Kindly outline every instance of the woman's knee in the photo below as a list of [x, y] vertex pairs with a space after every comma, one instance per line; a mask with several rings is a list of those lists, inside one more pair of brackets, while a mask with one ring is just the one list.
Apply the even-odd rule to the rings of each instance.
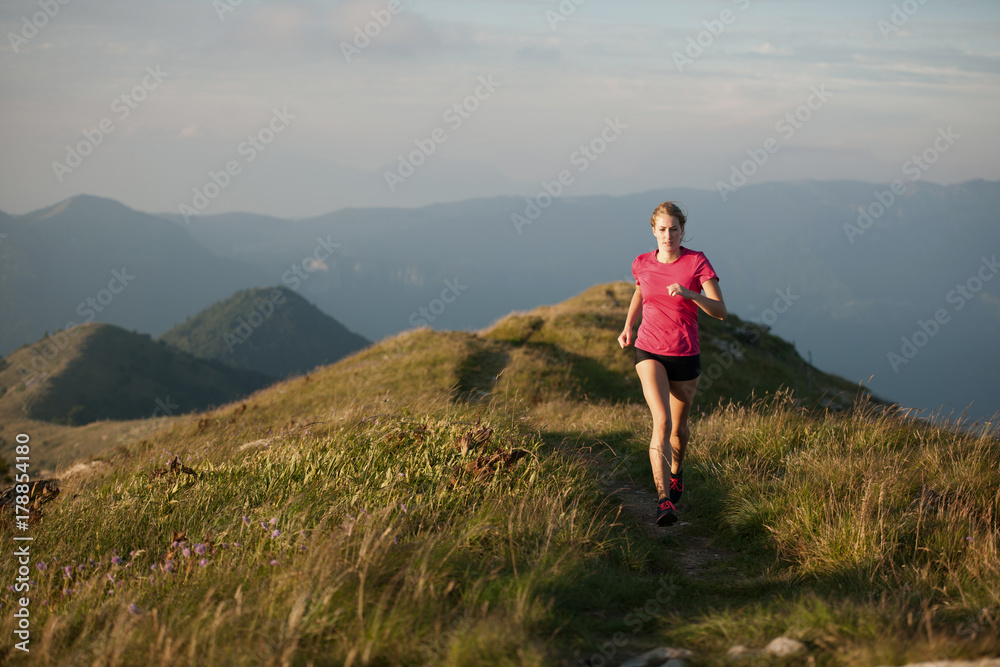
[[653, 416], [653, 429], [654, 433], [658, 433], [664, 436], [671, 432], [671, 420], [669, 415], [658, 415], [654, 413]]
[[683, 441], [687, 441], [690, 436], [690, 429], [688, 423], [681, 423], [675, 425], [672, 431], [672, 436], [680, 439]]

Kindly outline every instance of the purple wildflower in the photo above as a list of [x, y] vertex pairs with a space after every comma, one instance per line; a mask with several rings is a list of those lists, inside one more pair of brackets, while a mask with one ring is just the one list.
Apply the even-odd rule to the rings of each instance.
[[270, 565], [275, 566], [279, 563], [278, 562], [275, 558], [270, 561]]
[[208, 560], [206, 559], [201, 559], [199, 562], [199, 566], [202, 567], [206, 567], [208, 564]]
[[154, 563], [150, 565], [150, 569], [151, 571], [155, 571], [158, 569], [158, 565]]
[[175, 572], [175, 565], [173, 561], [169, 559], [164, 563], [163, 569], [168, 572]]
[[276, 538], [280, 536], [281, 532], [280, 530], [276, 529], [274, 530], [273, 530], [271, 534], [271, 538]]
[[115, 555], [112, 559], [112, 563], [115, 565], [123, 565], [124, 561], [120, 557], [116, 556]]
[[271, 526], [275, 526], [277, 524], [278, 520], [277, 518], [273, 517], [272, 517], [269, 522]]
[[65, 578], [70, 579], [72, 578], [72, 567], [70, 566], [64, 566], [63, 569], [63, 573]]
[[134, 615], [136, 615], [140, 613], [140, 609], [139, 608], [136, 604], [132, 603], [133, 604], [130, 604], [128, 608], [129, 612], [133, 614]]
[[185, 547], [182, 551], [182, 555], [186, 558], [190, 557], [191, 556], [191, 552], [190, 548]]
[[407, 506], [406, 507], [405, 503], [401, 503], [400, 506], [404, 514], [409, 512], [408, 511]]
[[243, 517], [242, 515], [242, 520], [245, 526], [249, 526], [250, 524], [250, 520], [245, 514]]
[[204, 555], [206, 552], [206, 548], [204, 544], [196, 544], [194, 548], [195, 552], [200, 555]]
[[36, 564], [36, 568], [40, 571], [48, 570], [47, 569], [47, 565], [44, 561], [40, 561]]

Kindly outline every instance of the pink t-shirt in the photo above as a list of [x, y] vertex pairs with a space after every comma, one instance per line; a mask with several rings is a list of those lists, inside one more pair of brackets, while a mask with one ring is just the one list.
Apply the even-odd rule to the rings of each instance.
[[641, 290], [642, 298], [642, 319], [635, 342], [636, 347], [651, 353], [669, 356], [692, 356], [700, 353], [697, 319], [698, 305], [687, 298], [669, 296], [667, 286], [677, 283], [699, 294], [705, 281], [719, 278], [703, 253], [681, 247], [681, 256], [672, 263], [659, 263], [656, 250], [638, 256], [633, 262], [632, 273]]

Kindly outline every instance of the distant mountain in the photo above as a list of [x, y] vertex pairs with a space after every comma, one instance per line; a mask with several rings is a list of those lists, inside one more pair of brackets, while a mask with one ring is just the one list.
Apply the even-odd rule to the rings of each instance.
[[161, 336], [160, 340], [200, 358], [217, 360], [238, 368], [252, 370], [279, 378], [310, 371], [317, 366], [328, 364], [367, 346], [370, 341], [353, 333], [298, 294], [286, 287], [246, 289], [207, 308]]
[[217, 257], [192, 238], [185, 228], [128, 208], [112, 200], [79, 195], [47, 208], [20, 216], [0, 216], [0, 355], [36, 340], [48, 332], [95, 320], [159, 335], [184, 317], [241, 288], [273, 282], [274, 278], [241, 261]]
[[[987, 264], [1000, 247], [1000, 183], [979, 180], [948, 186], [909, 180], [897, 195], [889, 185], [847, 181], [750, 184], [723, 197], [715, 190], [669, 189], [619, 197], [501, 197], [407, 209], [346, 209], [315, 218], [292, 221], [231, 214], [192, 219], [190, 233], [216, 254], [260, 266], [338, 317], [350, 328], [374, 340], [422, 323], [437, 329], [477, 329], [512, 311], [560, 301], [596, 283], [628, 278], [633, 257], [654, 247], [648, 216], [661, 200], [681, 200], [689, 212], [686, 246], [705, 251], [717, 270], [730, 311], [772, 326], [775, 332], [816, 356], [814, 362], [854, 381], [870, 381], [873, 391], [914, 407], [963, 410], [973, 400], [978, 415], [1000, 410], [1000, 356], [991, 353], [1000, 337], [1000, 279], [982, 280], [976, 274], [994, 275]], [[949, 319], [926, 341], [920, 325], [943, 308]], [[323, 247], [335, 247], [321, 265], [313, 264], [313, 252], [328, 253]], [[971, 282], [968, 298], [952, 291]], [[893, 366], [890, 353], [906, 360]]]
[[273, 378], [255, 372], [235, 369], [219, 362], [200, 359], [162, 343], [153, 342], [148, 335], [132, 333], [111, 325], [93, 323], [62, 331], [16, 351], [0, 365], [0, 415], [5, 423], [27, 419], [77, 425], [105, 419], [134, 419], [185, 413], [233, 401], [273, 382]]

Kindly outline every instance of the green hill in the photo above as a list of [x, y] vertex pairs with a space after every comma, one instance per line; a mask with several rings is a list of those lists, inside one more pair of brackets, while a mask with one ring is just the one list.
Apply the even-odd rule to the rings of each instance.
[[200, 358], [217, 360], [238, 368], [251, 370], [281, 378], [306, 372], [318, 366], [331, 363], [370, 344], [366, 339], [351, 332], [293, 291], [283, 287], [244, 290], [209, 307], [161, 336], [160, 340]]
[[[680, 525], [655, 528], [648, 453], [650, 421], [626, 353], [616, 348], [630, 286], [600, 285], [562, 304], [513, 315], [478, 333], [413, 330], [209, 413], [165, 419], [90, 462], [59, 472], [60, 496], [32, 496], [31, 522], [21, 531], [11, 511], [0, 511], [0, 538], [31, 535], [31, 655], [0, 643], [0, 660], [19, 666], [41, 655], [51, 664], [404, 665], [618, 665], [655, 647], [684, 648], [694, 665], [724, 663], [735, 644], [750, 647], [746, 664], [877, 665], [997, 654], [1000, 638], [1000, 494], [1000, 442], [983, 428], [956, 429], [907, 419], [855, 387], [808, 367], [785, 342], [729, 321], [703, 324], [704, 368], [721, 367], [694, 415]], [[15, 638], [18, 602], [13, 591], [1, 599], [0, 632]], [[800, 642], [796, 656], [773, 659], [763, 648], [780, 635]], [[16, 581], [16, 559], [0, 559], [0, 578]]]
[[87, 324], [54, 335], [15, 351], [0, 372], [1, 412], [13, 416], [74, 426], [107, 419], [126, 420], [191, 412], [226, 403], [249, 394], [274, 380], [261, 374], [233, 369], [221, 363], [203, 360], [151, 340], [149, 336], [130, 332], [111, 325]]

